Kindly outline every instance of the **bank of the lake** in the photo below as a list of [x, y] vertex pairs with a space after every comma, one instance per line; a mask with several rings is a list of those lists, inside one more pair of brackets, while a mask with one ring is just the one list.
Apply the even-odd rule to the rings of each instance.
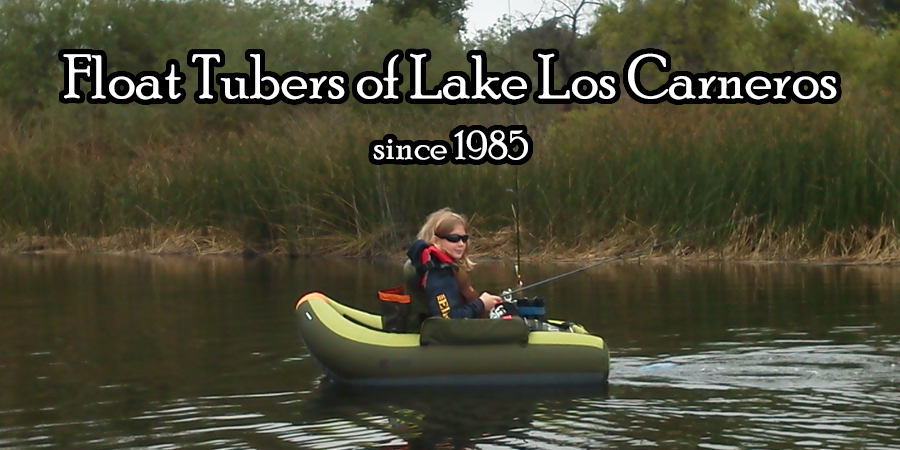
[[[703, 229], [688, 231], [679, 235], [656, 235], [650, 229], [612, 234], [599, 240], [572, 245], [540, 240], [528, 235], [518, 237], [519, 247], [513, 230], [509, 229], [475, 234], [473, 242], [475, 260], [505, 260], [517, 258], [527, 261], [589, 262], [621, 256], [625, 259], [660, 260], [676, 260], [688, 262], [726, 261], [739, 262], [792, 262], [822, 264], [890, 265], [900, 263], [900, 234], [892, 227], [870, 230], [865, 228], [851, 232], [831, 234], [823, 245], [816, 246], [804, 241], [802, 235], [769, 233], [741, 234], [739, 224], [726, 232], [730, 234], [727, 238], [704, 236], [724, 232], [717, 226], [705, 233]], [[291, 258], [306, 257], [403, 258], [408, 242], [399, 237], [376, 240], [358, 240], [351, 236], [334, 235], [294, 240], [279, 240], [268, 242], [250, 242], [241, 238], [238, 233], [220, 229], [208, 229], [185, 231], [170, 229], [131, 230], [105, 237], [61, 236], [37, 236], [20, 233], [0, 234], [0, 254], [72, 253], [77, 254], [125, 254], [256, 257], [261, 255]]]
[[[400, 254], [428, 213], [446, 205], [469, 216], [478, 251], [488, 257], [514, 254], [518, 221], [523, 254], [559, 258], [604, 257], [737, 220], [752, 219], [660, 249], [675, 255], [730, 259], [894, 262], [900, 259], [900, 244], [896, 224], [900, 217], [900, 168], [897, 143], [899, 110], [863, 92], [854, 92], [835, 105], [641, 105], [625, 102], [570, 111], [528, 131], [535, 140], [530, 161], [520, 166], [484, 164], [372, 165], [365, 154], [370, 142], [388, 131], [435, 140], [460, 121], [434, 122], [428, 114], [401, 121], [375, 121], [359, 111], [339, 110], [332, 116], [294, 114], [237, 132], [211, 135], [197, 130], [145, 141], [104, 142], [72, 139], [52, 123], [27, 133], [17, 130], [15, 122], [0, 123], [0, 247], [7, 252], [60, 250], [101, 252], [136, 251], [155, 253], [257, 253], [367, 256]], [[92, 135], [111, 136], [109, 125], [96, 124]]]
[[[380, 256], [401, 254], [427, 213], [448, 205], [470, 216], [480, 256], [497, 258], [516, 253], [514, 222], [520, 224], [523, 255], [538, 259], [594, 259], [625, 252], [740, 218], [761, 217], [726, 230], [698, 235], [655, 252], [682, 258], [779, 261], [896, 262], [900, 253], [897, 225], [900, 215], [900, 84], [892, 69], [900, 59], [900, 32], [800, 9], [794, 2], [774, 7], [767, 1], [727, 2], [713, 15], [702, 9], [687, 12], [643, 1], [604, 11], [586, 36], [569, 36], [561, 22], [488, 34], [470, 42], [460, 39], [458, 28], [426, 15], [396, 23], [383, 4], [362, 10], [298, 8], [278, 0], [245, 3], [190, 1], [157, 3], [102, 1], [76, 14], [57, 4], [0, 3], [0, 27], [16, 37], [0, 41], [5, 78], [0, 79], [0, 252], [13, 253], [49, 251]], [[781, 103], [697, 104], [641, 104], [628, 94], [609, 104], [509, 104], [369, 104], [353, 101], [331, 104], [196, 104], [60, 104], [60, 61], [48, 42], [71, 48], [108, 49], [110, 72], [143, 73], [184, 57], [190, 49], [220, 48], [229, 58], [221, 73], [246, 72], [245, 49], [266, 49], [266, 69], [278, 74], [296, 70], [344, 71], [349, 77], [382, 69], [386, 54], [411, 43], [433, 50], [426, 85], [434, 86], [441, 74], [469, 71], [468, 49], [483, 49], [493, 73], [519, 72], [537, 81], [532, 50], [555, 45], [576, 53], [561, 56], [555, 87], [564, 84], [563, 61], [570, 72], [616, 70], [636, 49], [661, 48], [672, 56], [672, 70], [700, 73], [840, 73], [840, 96], [836, 103]], [[396, 164], [373, 164], [371, 144], [390, 134], [403, 141], [448, 141], [456, 126], [506, 126], [524, 125], [531, 140], [507, 142], [493, 133], [458, 144], [451, 162], [430, 165], [411, 157]], [[91, 30], [144, 30], [147, 24], [208, 24], [200, 33], [194, 26], [155, 27], [160, 38], [147, 40]], [[678, 28], [686, 20], [710, 31], [710, 39], [689, 39]], [[669, 75], [648, 67], [640, 73], [643, 86], [659, 86]], [[496, 164], [512, 153], [525, 164]], [[195, 92], [196, 79], [189, 76], [184, 91]], [[798, 36], [783, 29], [805, 30]]]

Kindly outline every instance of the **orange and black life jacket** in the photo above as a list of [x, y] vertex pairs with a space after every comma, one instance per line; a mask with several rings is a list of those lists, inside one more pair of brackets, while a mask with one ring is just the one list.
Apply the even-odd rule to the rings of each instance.
[[429, 244], [422, 240], [417, 240], [408, 251], [407, 255], [419, 278], [420, 285], [431, 316], [450, 318], [478, 318], [485, 307], [481, 301], [467, 303], [462, 295], [456, 277], [456, 272], [459, 268], [451, 257], [435, 246]]

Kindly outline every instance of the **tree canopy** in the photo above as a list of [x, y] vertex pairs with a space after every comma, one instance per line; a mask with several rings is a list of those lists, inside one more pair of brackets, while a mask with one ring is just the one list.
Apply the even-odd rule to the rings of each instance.
[[371, 0], [372, 6], [385, 6], [391, 11], [396, 22], [410, 19], [416, 14], [424, 12], [446, 24], [454, 27], [460, 30], [465, 30], [466, 26], [466, 20], [464, 13], [468, 6], [467, 0]]

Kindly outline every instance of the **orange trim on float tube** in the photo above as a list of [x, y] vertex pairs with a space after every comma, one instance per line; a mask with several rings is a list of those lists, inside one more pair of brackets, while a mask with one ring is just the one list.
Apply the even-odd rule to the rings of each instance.
[[392, 302], [406, 304], [410, 303], [411, 297], [405, 293], [405, 285], [400, 285], [391, 288], [385, 289], [378, 291], [379, 299], [382, 301]]
[[313, 298], [317, 298], [327, 302], [329, 298], [320, 292], [311, 292], [306, 294], [299, 298], [295, 306], [295, 310], [299, 308], [302, 303]]

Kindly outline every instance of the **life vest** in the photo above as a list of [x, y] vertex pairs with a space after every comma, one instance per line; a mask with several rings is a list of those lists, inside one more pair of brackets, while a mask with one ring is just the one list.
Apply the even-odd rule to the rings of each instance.
[[459, 269], [455, 264], [454, 259], [437, 247], [432, 245], [425, 248], [421, 254], [421, 267], [416, 269], [420, 277], [419, 284], [423, 290], [427, 282], [428, 272], [437, 269], [445, 269], [449, 268], [455, 272]]
[[438, 248], [420, 240], [414, 243], [407, 254], [419, 277], [419, 285], [424, 293], [425, 301], [432, 316], [448, 318], [478, 318], [484, 308], [482, 301], [467, 303], [461, 292], [456, 279], [456, 273], [459, 269], [452, 258]]
[[[421, 257], [407, 260], [404, 265], [403, 270], [404, 284], [381, 290], [377, 293], [381, 301], [382, 329], [391, 332], [418, 332], [421, 323], [432, 314], [429, 307], [425, 292], [425, 285], [429, 272], [436, 270], [448, 270], [453, 271], [456, 267], [450, 256], [433, 246], [427, 246], [421, 253]], [[444, 278], [440, 275], [435, 275], [436, 278]]]

